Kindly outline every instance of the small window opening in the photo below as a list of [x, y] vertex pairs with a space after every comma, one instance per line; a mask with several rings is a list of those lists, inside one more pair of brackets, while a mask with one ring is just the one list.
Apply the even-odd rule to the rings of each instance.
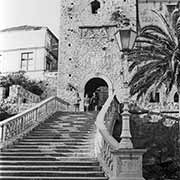
[[91, 2], [91, 6], [92, 14], [97, 14], [98, 12], [99, 7], [100, 9], [100, 2], [96, 0], [95, 0]]
[[157, 94], [156, 92], [154, 97], [152, 93], [151, 92], [150, 98], [150, 102], [153, 103], [159, 103], [160, 101], [160, 95], [157, 91]]
[[174, 94], [174, 102], [179, 102], [179, 96], [177, 92]]
[[27, 103], [27, 99], [24, 98], [23, 101], [23, 103]]
[[4, 98], [10, 97], [9, 96], [10, 92], [10, 88], [8, 87], [5, 88]]

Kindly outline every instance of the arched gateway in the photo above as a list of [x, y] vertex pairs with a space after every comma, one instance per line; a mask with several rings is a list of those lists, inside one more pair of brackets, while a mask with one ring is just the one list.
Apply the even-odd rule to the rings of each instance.
[[[81, 95], [82, 99], [81, 106], [81, 110], [84, 110], [84, 99], [85, 95], [88, 95], [89, 98], [91, 98], [94, 92], [95, 93], [96, 93], [98, 97], [98, 108], [101, 108], [107, 99], [109, 95], [111, 95], [113, 91], [113, 86], [111, 81], [105, 76], [97, 73], [98, 74], [92, 75], [90, 75], [84, 79], [84, 80], [81, 87]], [[91, 109], [92, 109], [91, 105], [90, 108]]]

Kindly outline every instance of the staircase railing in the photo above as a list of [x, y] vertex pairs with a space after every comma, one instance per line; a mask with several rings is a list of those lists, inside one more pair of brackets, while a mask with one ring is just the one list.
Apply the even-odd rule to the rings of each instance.
[[[130, 179], [139, 179], [143, 180], [142, 173], [142, 156], [145, 151], [146, 150], [137, 149], [133, 149], [133, 147], [126, 147], [122, 148], [121, 143], [118, 142], [112, 135], [113, 127], [115, 123], [116, 119], [114, 116], [120, 108], [118, 108], [118, 102], [116, 102], [116, 98], [115, 93], [110, 96], [97, 116], [96, 120], [97, 132], [95, 140], [95, 151], [96, 155], [108, 177], [112, 180], [119, 179], [128, 179], [127, 176]], [[122, 117], [123, 123], [127, 124], [130, 114], [129, 114], [127, 106], [125, 105], [123, 110]], [[121, 133], [121, 138], [126, 141], [126, 136], [128, 137], [129, 135], [126, 130], [125, 125], [122, 130], [123, 132], [123, 137]]]
[[1, 122], [0, 123], [0, 148], [2, 148], [12, 143], [23, 136], [25, 134], [32, 130], [35, 127], [42, 121], [43, 121], [53, 114], [57, 111], [66, 111], [70, 108], [69, 107], [70, 104], [61, 99], [57, 97], [50, 97], [33, 107], [25, 111], [5, 120]]
[[97, 116], [96, 123], [96, 124], [98, 131], [97, 133], [95, 151], [98, 158], [102, 165], [102, 166], [106, 173], [109, 177], [112, 176], [113, 166], [113, 156], [112, 151], [117, 149], [119, 148], [119, 144], [116, 140], [112, 135], [110, 127], [113, 123], [113, 119], [108, 117], [110, 116], [110, 110], [115, 94], [114, 94], [110, 96]]

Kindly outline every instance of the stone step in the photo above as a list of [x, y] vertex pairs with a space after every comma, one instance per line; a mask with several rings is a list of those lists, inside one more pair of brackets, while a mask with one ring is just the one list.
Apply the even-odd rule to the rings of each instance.
[[[37, 134], [38, 132], [41, 133], [61, 133], [59, 132], [64, 133], [82, 133], [80, 134], [84, 133], [88, 133], [89, 132], [90, 134], [91, 130], [92, 129], [86, 129], [82, 130], [73, 128], [71, 129], [62, 129], [64, 128], [60, 129], [54, 129], [56, 130], [52, 129], [47, 129], [43, 128], [45, 129], [39, 129], [39, 127], [36, 131]], [[30, 132], [32, 133], [35, 131]], [[92, 130], [94, 130], [93, 128]]]
[[44, 147], [40, 148], [42, 147], [34, 148], [31, 147], [27, 148], [16, 148], [6, 149], [1, 151], [1, 154], [3, 154], [3, 152], [16, 153], [21, 153], [28, 152], [26, 153], [30, 152], [28, 153], [33, 152], [31, 153], [36, 152], [40, 152], [45, 149], [50, 150], [57, 152], [89, 152], [89, 147], [81, 148], [80, 149], [74, 148], [68, 148], [68, 145], [67, 147], [59, 148], [54, 147], [56, 148], [51, 147], [53, 148], [49, 147], [48, 149], [47, 147], [43, 148]]
[[44, 137], [59, 137], [68, 135], [72, 137], [91, 137], [95, 134], [94, 133], [90, 132], [83, 133], [77, 132], [68, 132], [64, 133], [63, 131], [63, 133], [61, 132], [55, 133], [57, 132], [51, 133], [46, 133], [48, 132], [44, 133], [39, 133], [36, 132], [29, 134], [24, 137], [33, 136], [37, 136], [38, 138], [38, 136], [42, 137], [46, 136]]
[[33, 157], [31, 156], [36, 157], [40, 156], [44, 155], [42, 156], [46, 156], [49, 155], [47, 156], [60, 157], [65, 156], [67, 157], [71, 156], [72, 157], [89, 157], [89, 158], [93, 156], [89, 153], [91, 152], [63, 152], [59, 153], [54, 150], [45, 149], [41, 149], [43, 150], [39, 152], [22, 152], [24, 153], [20, 152], [1, 152], [1, 156], [5, 157], [6, 156], [11, 157], [15, 155], [22, 156], [29, 156]]
[[95, 160], [92, 160], [92, 159], [88, 161], [89, 160], [84, 161], [80, 161], [80, 160], [73, 161], [72, 159], [64, 161], [60, 161], [55, 159], [56, 160], [39, 160], [35, 161], [31, 160], [26, 160], [26, 161], [19, 159], [21, 160], [16, 160], [10, 161], [12, 160], [6, 160], [0, 161], [0, 165], [2, 166], [7, 165], [16, 165], [14, 166], [18, 165], [33, 166], [33, 165], [40, 166], [54, 166], [52, 165], [57, 166], [99, 166], [99, 162]]
[[30, 160], [35, 161], [46, 161], [44, 160], [50, 161], [54, 160], [61, 161], [71, 161], [69, 160], [78, 161], [89, 161], [94, 159], [90, 157], [80, 157], [66, 156], [66, 154], [50, 155], [46, 154], [48, 155], [43, 154], [45, 155], [30, 156], [26, 155], [18, 156], [20, 155], [0, 155], [0, 159], [1, 161], [4, 160], [9, 160], [28, 161]]
[[51, 135], [52, 136], [42, 135], [38, 135], [40, 136], [34, 135], [30, 135], [32, 136], [27, 136], [22, 139], [41, 139], [39, 140], [43, 139], [41, 140], [46, 139], [65, 139], [70, 138], [74, 139], [78, 139], [82, 140], [80, 139], [85, 140], [83, 139], [88, 140], [89, 138], [89, 136], [73, 136], [69, 135], [69, 137], [64, 136], [66, 135], [62, 136], [64, 135], [55, 136]]
[[54, 139], [43, 139], [29, 138], [22, 138], [24, 139], [19, 142], [79, 142], [77, 143], [85, 142], [85, 143], [89, 141], [81, 139], [64, 138]]
[[18, 144], [29, 145], [40, 145], [38, 146], [43, 145], [51, 145], [51, 146], [55, 145], [53, 146], [58, 145], [71, 145], [69, 146], [74, 145], [80, 146], [83, 145], [91, 145], [91, 143], [89, 142], [79, 142], [73, 141], [75, 142], [71, 141], [73, 142], [68, 141], [64, 141], [63, 143], [63, 141], [55, 142], [48, 141], [44, 142], [36, 141], [37, 142], [33, 141], [35, 142], [29, 141], [30, 142], [26, 141], [21, 141], [19, 142], [18, 143]]
[[[12, 148], [10, 147], [21, 149], [27, 149], [32, 148], [36, 149], [43, 148], [43, 147], [47, 148], [47, 144], [40, 144], [42, 145], [36, 144], [15, 144], [8, 147]], [[81, 145], [81, 147], [78, 146], [80, 145], [71, 145], [59, 144], [59, 143], [54, 146], [52, 143], [52, 148], [50, 145], [50, 148], [63, 149], [86, 149], [88, 148], [89, 150], [89, 145]]]
[[57, 133], [53, 133], [49, 134], [51, 133], [46, 134], [34, 132], [32, 133], [32, 132], [25, 136], [26, 137], [30, 137], [28, 136], [33, 137], [39, 136], [42, 137], [60, 137], [64, 135], [68, 135], [78, 137], [88, 137], [94, 134], [92, 132], [87, 134], [88, 133], [70, 132]]
[[[106, 177], [42, 177], [36, 176], [35, 180], [45, 180], [43, 179], [47, 180], [51, 179], [53, 180], [57, 180], [55, 179], [60, 180], [108, 180], [108, 178]], [[16, 179], [24, 180], [28, 180], [28, 179], [32, 180], [32, 177], [25, 176], [27, 177], [19, 176], [12, 176], [14, 177], [10, 176], [3, 176], [3, 179], [14, 180], [14, 179], [18, 180]]]
[[35, 170], [36, 171], [30, 171], [26, 170], [26, 171], [24, 170], [20, 172], [18, 172], [15, 170], [9, 170], [11, 171], [7, 170], [8, 171], [4, 170], [5, 171], [1, 171], [1, 176], [30, 176], [35, 178], [37, 176], [41, 176], [50, 177], [52, 176], [59, 177], [57, 176], [62, 177], [103, 177], [104, 175], [105, 174], [101, 171], [48, 171], [44, 172]]
[[58, 165], [53, 166], [51, 165], [49, 166], [45, 165], [47, 166], [40, 165], [42, 166], [34, 165], [29, 166], [23, 165], [4, 165], [0, 167], [0, 171], [3, 170], [1, 171], [6, 170], [10, 170], [8, 171], [12, 170], [21, 171], [25, 170], [32, 171], [38, 170], [45, 171], [49, 170], [50, 171], [79, 171], [100, 171], [101, 169], [101, 167], [99, 166], [56, 166]]

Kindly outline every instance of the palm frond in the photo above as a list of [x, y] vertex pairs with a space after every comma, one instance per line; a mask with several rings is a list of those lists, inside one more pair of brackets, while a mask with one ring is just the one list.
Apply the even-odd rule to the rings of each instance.
[[172, 41], [175, 42], [176, 41], [172, 30], [170, 27], [170, 26], [166, 20], [163, 15], [158, 12], [154, 10], [151, 11], [154, 12], [162, 21], [166, 27], [167, 29], [167, 31]]
[[171, 90], [175, 83], [180, 89], [180, 48], [179, 50], [180, 45], [178, 46], [173, 35], [169, 25], [165, 19], [162, 15], [155, 12], [159, 17], [164, 24], [164, 27], [160, 27], [156, 25], [149, 25], [142, 28], [140, 33], [136, 39], [136, 44], [135, 48], [128, 53], [128, 61], [131, 63], [129, 67], [129, 71], [134, 73], [129, 83], [130, 91], [131, 96], [137, 94], [137, 98], [147, 93], [153, 89], [156, 91], [165, 85], [167, 95]]

